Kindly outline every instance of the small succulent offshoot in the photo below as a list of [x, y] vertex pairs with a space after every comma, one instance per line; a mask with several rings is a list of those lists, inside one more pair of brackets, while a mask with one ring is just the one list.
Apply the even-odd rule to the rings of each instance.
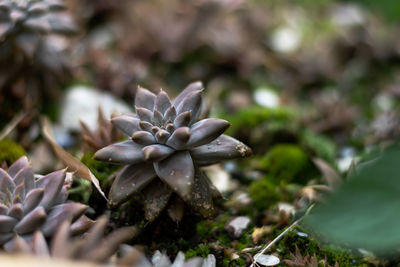
[[218, 193], [205, 174], [198, 167], [214, 164], [223, 160], [249, 156], [252, 152], [250, 148], [233, 138], [222, 134], [231, 125], [227, 121], [215, 118], [209, 118], [198, 121], [201, 111], [203, 87], [201, 82], [195, 82], [186, 87], [172, 102], [167, 93], [161, 90], [157, 95], [144, 88], [138, 88], [135, 99], [136, 114], [131, 114], [116, 116], [112, 119], [112, 123], [131, 139], [110, 145], [96, 152], [95, 159], [111, 163], [127, 165], [118, 174], [111, 188], [109, 195], [110, 203], [114, 206], [129, 200], [134, 193], [142, 192], [144, 202], [145, 217], [152, 222], [166, 206], [169, 215], [174, 221], [179, 221], [183, 215], [185, 203], [204, 216], [211, 216], [213, 212], [213, 199]]
[[121, 244], [128, 241], [133, 238], [137, 231], [135, 228], [129, 227], [121, 228], [112, 232], [104, 237], [108, 222], [108, 218], [104, 215], [99, 218], [83, 236], [76, 237], [72, 237], [70, 232], [71, 224], [68, 220], [63, 222], [57, 230], [51, 241], [51, 247], [41, 232], [37, 230], [29, 241], [18, 236], [15, 237], [12, 245], [7, 248], [7, 252], [30, 254], [55, 258], [61, 258], [73, 260], [89, 261], [99, 263], [105, 263], [110, 262], [110, 258], [117, 252]]
[[46, 237], [52, 236], [59, 225], [66, 220], [70, 220], [73, 222], [69, 228], [72, 233], [83, 233], [93, 222], [83, 215], [88, 206], [78, 203], [70, 202], [66, 203], [68, 195], [67, 188], [65, 184], [66, 174], [65, 170], [56, 171], [37, 179], [36, 178], [27, 158], [23, 156], [11, 165], [8, 170], [0, 169], [0, 246], [6, 247], [12, 244], [12, 240], [15, 235], [19, 235], [23, 238], [29, 238], [35, 231], [39, 231]]
[[82, 135], [83, 139], [92, 151], [95, 151], [107, 146], [122, 139], [122, 135], [117, 129], [105, 116], [103, 111], [100, 106], [98, 109], [98, 129], [95, 131], [91, 130], [85, 122], [81, 121], [80, 122], [82, 130]]

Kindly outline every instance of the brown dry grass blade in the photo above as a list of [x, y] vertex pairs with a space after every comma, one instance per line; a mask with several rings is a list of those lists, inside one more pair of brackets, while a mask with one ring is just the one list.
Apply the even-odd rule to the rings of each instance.
[[0, 140], [4, 139], [28, 114], [28, 112], [21, 112], [14, 116], [13, 118], [3, 129], [0, 133]]
[[75, 172], [76, 175], [92, 182], [96, 188], [104, 198], [108, 201], [103, 191], [102, 191], [98, 180], [89, 169], [89, 168], [80, 161], [74, 157], [60, 146], [56, 142], [53, 136], [50, 123], [47, 118], [41, 117], [42, 128], [42, 132], [47, 141], [49, 142], [53, 150], [59, 159], [67, 166], [69, 171]]

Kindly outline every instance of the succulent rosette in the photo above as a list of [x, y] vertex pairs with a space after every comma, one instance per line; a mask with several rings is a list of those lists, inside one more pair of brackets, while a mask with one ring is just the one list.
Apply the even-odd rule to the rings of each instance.
[[202, 83], [198, 82], [191, 84], [180, 93], [172, 102], [167, 93], [161, 90], [157, 95], [144, 88], [138, 88], [135, 99], [136, 114], [123, 115], [114, 117], [111, 122], [131, 139], [110, 145], [96, 152], [95, 159], [111, 163], [127, 165], [120, 171], [111, 188], [109, 197], [112, 205], [117, 205], [129, 199], [134, 193], [142, 192], [144, 196], [144, 208], [147, 219], [152, 220], [163, 210], [170, 201], [169, 216], [178, 221], [182, 216], [184, 207], [182, 200], [206, 216], [211, 214], [213, 209], [212, 198], [216, 195], [216, 190], [205, 175], [198, 167], [217, 163], [223, 160], [249, 156], [251, 152], [250, 148], [233, 138], [222, 134], [231, 124], [223, 119], [213, 118], [198, 120], [201, 112], [203, 89]]
[[92, 223], [88, 218], [83, 215], [87, 208], [84, 204], [71, 202], [66, 204], [68, 193], [65, 184], [66, 174], [64, 170], [56, 171], [37, 179], [25, 155], [11, 165], [7, 171], [0, 168], [0, 245], [6, 245], [16, 234], [24, 238], [29, 238], [37, 229], [46, 237], [51, 236], [62, 222], [69, 219], [73, 222], [70, 228], [71, 233], [80, 233], [86, 230]]

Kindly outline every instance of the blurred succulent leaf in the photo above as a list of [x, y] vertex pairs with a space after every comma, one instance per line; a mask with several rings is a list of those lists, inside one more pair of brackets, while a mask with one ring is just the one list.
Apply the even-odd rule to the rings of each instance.
[[400, 189], [400, 179], [398, 170], [400, 153], [400, 145], [395, 145], [386, 149], [367, 164], [359, 165], [357, 172], [354, 172], [354, 176], [331, 195], [327, 197], [325, 203], [315, 207], [311, 213], [304, 220], [304, 225], [322, 239], [339, 245], [343, 245], [355, 248], [361, 248], [366, 249], [381, 255], [389, 255], [396, 252], [400, 244], [400, 229], [397, 224], [400, 219], [400, 198], [398, 197]]

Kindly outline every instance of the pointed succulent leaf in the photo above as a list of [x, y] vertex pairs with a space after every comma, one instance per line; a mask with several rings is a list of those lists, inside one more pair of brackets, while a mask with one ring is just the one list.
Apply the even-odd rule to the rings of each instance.
[[173, 124], [174, 123], [168, 123], [165, 128], [168, 132], [172, 134], [174, 132], [175, 128]]
[[4, 244], [3, 247], [6, 252], [13, 253], [19, 253], [28, 254], [32, 253], [32, 249], [27, 242], [27, 241], [22, 238], [18, 235], [16, 235], [13, 239]]
[[102, 239], [107, 226], [108, 220], [107, 216], [102, 216], [96, 219], [96, 222], [85, 236], [85, 246], [81, 252], [79, 253], [82, 255], [86, 254], [87, 252], [91, 250], [92, 247], [96, 246]]
[[134, 133], [131, 138], [133, 141], [134, 142], [139, 145], [144, 146], [150, 145], [156, 143], [156, 140], [152, 134], [146, 131], [138, 131]]
[[209, 119], [205, 119], [198, 122], [192, 125], [190, 129], [190, 137], [187, 143], [187, 147], [194, 147], [206, 144], [214, 140], [222, 134], [230, 125], [230, 123], [221, 119], [211, 118]]
[[70, 241], [69, 235], [70, 235], [69, 231], [71, 224], [69, 220], [66, 220], [61, 222], [59, 227], [56, 232], [52, 241], [51, 247], [52, 257], [61, 258], [67, 258], [71, 256], [72, 255], [71, 250], [68, 245]]
[[211, 188], [208, 183], [208, 177], [202, 171], [197, 168], [195, 172], [195, 177], [194, 181], [193, 190], [191, 194], [187, 200], [188, 204], [205, 217], [210, 217], [214, 214], [214, 209], [212, 197], [212, 192]]
[[32, 211], [34, 208], [38, 206], [42, 199], [44, 194], [44, 188], [37, 188], [28, 192], [25, 199], [23, 209], [24, 207], [24, 213], [25, 215]]
[[63, 221], [68, 220], [74, 221], [82, 215], [86, 210], [88, 206], [78, 203], [66, 203], [54, 207], [48, 214], [46, 222], [42, 225], [41, 230], [45, 236], [49, 236], [53, 234], [57, 228]]
[[68, 198], [68, 188], [65, 186], [63, 186], [60, 191], [59, 193], [54, 200], [52, 204], [53, 206], [61, 204], [66, 202]]
[[177, 116], [176, 110], [174, 106], [170, 106], [165, 112], [164, 116], [165, 120], [165, 121], [169, 122], [167, 121], [173, 122], [176, 117], [176, 114]]
[[44, 185], [44, 194], [41, 201], [39, 205], [47, 209], [53, 206], [55, 201], [55, 200], [59, 194], [64, 184], [65, 179], [66, 175], [64, 170], [60, 170], [51, 173], [41, 178], [37, 181], [38, 186]]
[[120, 115], [122, 116], [117, 116], [112, 118], [111, 121], [117, 128], [123, 132], [126, 136], [131, 137], [133, 133], [140, 130], [139, 124], [141, 120], [132, 115]]
[[135, 228], [129, 227], [125, 227], [114, 231], [101, 241], [96, 248], [91, 250], [86, 254], [85, 254], [83, 258], [89, 260], [96, 262], [105, 262], [117, 251], [121, 244], [130, 240], [137, 234]]
[[174, 99], [173, 104], [176, 107], [180, 104], [187, 95], [195, 91], [203, 90], [204, 88], [202, 82], [198, 81], [190, 84]]
[[160, 179], [170, 186], [170, 188], [180, 195], [184, 200], [188, 197], [191, 192], [193, 187], [194, 173], [194, 168], [192, 159], [188, 151], [179, 151], [162, 161], [156, 162], [154, 163], [154, 167], [156, 172]]
[[[12, 178], [9, 176], [7, 172], [2, 169], [0, 169], [0, 191], [6, 193], [13, 193], [15, 189], [15, 185]], [[8, 200], [11, 201], [11, 200], [12, 199]]]
[[151, 129], [151, 131], [153, 134], [154, 136], [160, 129], [160, 128], [156, 126], [153, 126]]
[[10, 208], [7, 215], [14, 218], [18, 220], [22, 219], [23, 215], [23, 211], [22, 204], [20, 203], [15, 203], [17, 204], [13, 204]]
[[148, 90], [144, 88], [140, 87], [137, 88], [135, 99], [135, 105], [136, 107], [145, 108], [149, 110], [153, 110], [156, 98], [156, 95]]
[[199, 116], [201, 111], [202, 97], [202, 90], [197, 90], [199, 91], [194, 91], [188, 94], [183, 100], [177, 107], [177, 112], [178, 114], [189, 111], [191, 112], [191, 117], [190, 124], [192, 124], [197, 120]]
[[4, 205], [5, 204], [0, 203], [0, 215], [6, 215], [8, 211], [8, 206]]
[[158, 110], [160, 113], [164, 115], [164, 114], [167, 110], [167, 109], [171, 107], [171, 102], [167, 93], [162, 90], [158, 93], [158, 94], [155, 101], [155, 109], [153, 110]]
[[[145, 121], [141, 121], [140, 120], [139, 125], [142, 131], [143, 130], [148, 132], [152, 132], [153, 125], [150, 123]], [[139, 128], [138, 132], [140, 130]], [[130, 136], [132, 136], [131, 134]]]
[[29, 167], [29, 162], [26, 156], [23, 156], [20, 158], [11, 165], [8, 169], [8, 173], [13, 179], [17, 173], [26, 167]]
[[169, 216], [173, 221], [178, 222], [182, 220], [184, 213], [184, 202], [179, 198], [175, 195], [170, 201], [167, 210], [167, 212]]
[[148, 186], [147, 186], [143, 192], [144, 198], [144, 204], [145, 218], [149, 221], [153, 221], [162, 211], [165, 208], [172, 193], [172, 190], [169, 188], [158, 179], [154, 181]]
[[70, 225], [70, 234], [73, 235], [77, 235], [82, 234], [88, 230], [94, 223], [95, 222], [84, 215], [82, 216]]
[[140, 164], [135, 164], [124, 167], [121, 171], [117, 176], [110, 190], [109, 197], [110, 205], [115, 206], [127, 200], [132, 194], [141, 190], [153, 180], [156, 176], [154, 169], [152, 164], [148, 163], [138, 163]]
[[191, 120], [191, 113], [190, 111], [186, 111], [186, 112], [181, 113], [178, 115], [176, 117], [173, 123], [175, 128], [179, 128], [184, 126], [188, 126]]
[[136, 107], [136, 112], [138, 116], [141, 121], [146, 121], [150, 123], [152, 123], [153, 113], [153, 112], [145, 108]]
[[20, 183], [15, 189], [13, 195], [14, 195], [13, 202], [14, 203], [20, 203], [24, 200], [25, 196], [25, 188], [24, 183]]
[[156, 134], [155, 136], [158, 143], [163, 144], [165, 144], [168, 139], [169, 138], [171, 134], [168, 131], [160, 129]]
[[17, 223], [18, 222], [15, 218], [5, 215], [0, 215], [0, 233], [7, 233], [11, 232], [14, 227]]
[[181, 150], [185, 148], [188, 141], [190, 137], [190, 129], [187, 127], [181, 127], [177, 129], [176, 129], [167, 141], [166, 144], [171, 147], [177, 150]]
[[164, 125], [164, 119], [163, 115], [159, 111], [155, 109], [153, 112], [153, 117], [152, 121], [155, 125], [160, 127]]
[[23, 168], [14, 176], [14, 183], [17, 185], [24, 183], [25, 192], [28, 192], [34, 188], [35, 188], [35, 182], [33, 169], [29, 166], [27, 166]]
[[35, 232], [32, 239], [33, 251], [34, 254], [40, 256], [49, 256], [50, 254], [47, 243], [44, 236], [43, 235], [40, 231], [35, 231]]
[[94, 159], [111, 163], [122, 164], [133, 164], [141, 162], [144, 160], [141, 150], [142, 146], [135, 143], [130, 140], [125, 141], [110, 145], [97, 151], [94, 156]]
[[167, 146], [158, 144], [154, 144], [154, 145], [147, 146], [142, 149], [143, 154], [146, 161], [150, 161], [153, 162], [162, 160], [173, 154], [175, 150]]
[[46, 213], [43, 207], [39, 206], [29, 213], [23, 217], [24, 218], [20, 221], [18, 223], [14, 228], [15, 232], [21, 235], [30, 233], [39, 228], [46, 220]]
[[204, 166], [214, 164], [224, 160], [251, 156], [252, 152], [250, 148], [241, 142], [232, 137], [226, 135], [222, 135], [210, 143], [200, 146], [191, 149], [190, 152], [194, 161], [198, 166]]

